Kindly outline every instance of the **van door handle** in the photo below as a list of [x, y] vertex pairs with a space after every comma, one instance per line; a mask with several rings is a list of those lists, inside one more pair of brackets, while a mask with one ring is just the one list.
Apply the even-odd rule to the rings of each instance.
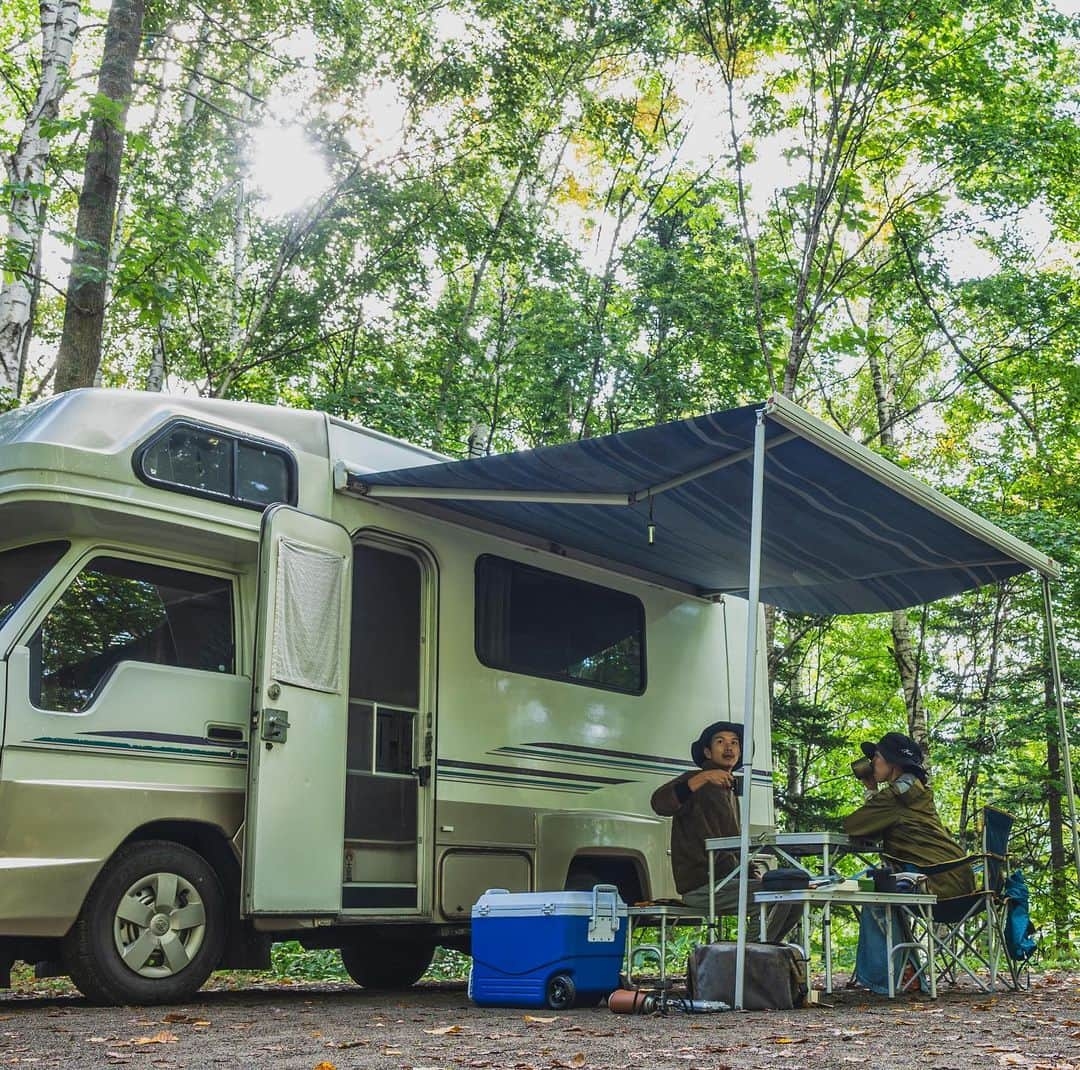
[[425, 764], [411, 769], [411, 773], [416, 777], [420, 787], [426, 787], [430, 781], [431, 775], [431, 764]]
[[244, 733], [242, 729], [234, 725], [214, 724], [207, 725], [206, 736], [207, 739], [221, 742], [236, 743], [243, 742], [244, 738]]
[[269, 747], [274, 743], [284, 744], [287, 740], [289, 725], [287, 711], [279, 709], [266, 708], [262, 710], [260, 737]]

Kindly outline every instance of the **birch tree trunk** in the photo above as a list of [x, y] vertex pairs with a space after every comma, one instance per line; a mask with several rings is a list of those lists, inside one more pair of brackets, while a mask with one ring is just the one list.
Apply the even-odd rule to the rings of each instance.
[[[112, 236], [107, 263], [103, 307], [108, 308], [112, 301], [117, 269], [124, 244], [124, 229], [131, 196], [132, 171], [130, 166], [119, 189]], [[144, 76], [143, 81], [150, 86], [154, 85], [153, 72], [154, 66], [159, 63], [167, 65], [171, 52], [174, 23], [170, 23], [159, 36], [152, 38], [143, 61]], [[165, 91], [166, 87], [162, 78], [162, 84], [156, 93], [153, 113], [147, 128], [152, 134], [159, 129], [167, 95]], [[94, 377], [93, 386], [98, 387], [102, 385], [102, 369], [100, 361]]]
[[8, 246], [26, 266], [25, 271], [17, 271], [9, 282], [0, 284], [0, 405], [7, 395], [12, 399], [18, 396], [23, 366], [32, 328], [34, 293], [33, 277], [38, 265], [46, 202], [45, 169], [51, 147], [51, 139], [43, 134], [43, 126], [57, 117], [60, 103], [68, 84], [72, 51], [77, 31], [80, 6], [78, 0], [41, 0], [40, 11], [42, 39], [39, 87], [34, 103], [27, 116], [14, 153], [4, 161], [7, 181], [12, 190], [9, 208]]
[[109, 15], [97, 92], [97, 113], [92, 127], [76, 226], [76, 238], [68, 284], [63, 331], [57, 362], [56, 392], [92, 385], [100, 361], [107, 267], [118, 190], [125, 128], [134, 70], [142, 32], [144, 0], [113, 0]]
[[[897, 669], [907, 711], [908, 733], [920, 746], [925, 758], [929, 757], [929, 737], [926, 710], [921, 695], [918, 651], [913, 638], [911, 623], [905, 610], [896, 610], [891, 613], [892, 655]], [[872, 344], [866, 348], [874, 393], [880, 441], [885, 447], [894, 448], [896, 444], [894, 429], [894, 384], [883, 367], [878, 349]], [[868, 325], [873, 322], [872, 310], [868, 317]]]

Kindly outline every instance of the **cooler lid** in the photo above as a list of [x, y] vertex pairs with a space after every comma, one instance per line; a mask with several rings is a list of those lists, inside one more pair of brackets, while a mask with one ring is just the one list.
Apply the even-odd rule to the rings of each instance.
[[[493, 916], [504, 917], [574, 916], [592, 917], [594, 913], [594, 891], [510, 892], [505, 889], [488, 889], [472, 907], [472, 918]], [[595, 910], [598, 915], [623, 918], [627, 917], [627, 906], [615, 890], [607, 890], [601, 887], [595, 891]]]

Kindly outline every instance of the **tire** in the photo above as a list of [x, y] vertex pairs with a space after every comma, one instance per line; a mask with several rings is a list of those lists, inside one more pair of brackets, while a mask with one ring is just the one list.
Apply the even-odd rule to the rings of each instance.
[[225, 934], [224, 898], [218, 876], [204, 858], [188, 848], [168, 841], [152, 840], [129, 844], [120, 849], [95, 881], [78, 918], [63, 942], [64, 961], [73, 982], [89, 1001], [102, 1005], [171, 1003], [187, 1000], [200, 988], [221, 959]]
[[545, 999], [547, 1007], [554, 1010], [564, 1010], [573, 1006], [577, 997], [576, 988], [572, 978], [564, 974], [556, 974], [548, 980], [545, 991]]
[[394, 941], [381, 938], [373, 938], [341, 948], [342, 963], [353, 981], [364, 988], [394, 990], [409, 988], [417, 982], [431, 964], [435, 948], [434, 944], [424, 941]]

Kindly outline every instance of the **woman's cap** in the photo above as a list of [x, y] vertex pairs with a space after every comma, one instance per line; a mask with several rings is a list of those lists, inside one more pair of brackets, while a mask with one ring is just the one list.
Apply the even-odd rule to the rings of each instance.
[[860, 743], [860, 748], [866, 757], [872, 759], [875, 753], [880, 753], [886, 762], [917, 773], [925, 782], [926, 776], [924, 765], [925, 758], [921, 747], [914, 739], [901, 733], [891, 732], [885, 734], [878, 743], [866, 742]]

